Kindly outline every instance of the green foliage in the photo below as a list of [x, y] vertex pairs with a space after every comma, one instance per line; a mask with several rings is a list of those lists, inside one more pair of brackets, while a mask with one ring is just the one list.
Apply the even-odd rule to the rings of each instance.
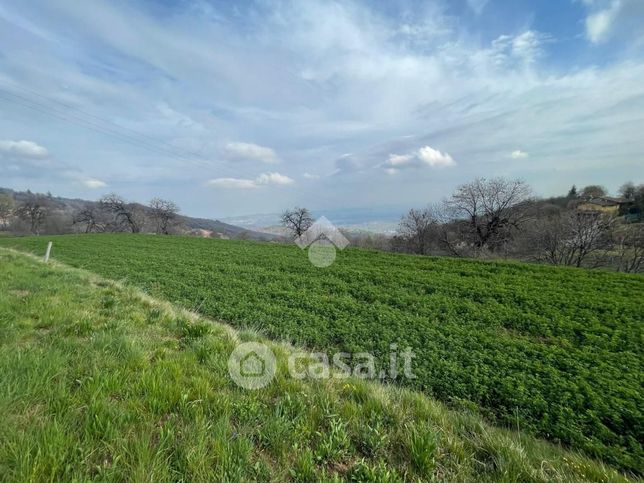
[[[640, 387], [643, 370], [642, 337], [643, 306], [638, 295], [644, 293], [644, 279], [640, 276], [523, 264], [409, 256], [350, 249], [339, 252], [335, 264], [324, 270], [309, 265], [306, 254], [294, 246], [191, 238], [120, 235], [53, 236], [55, 258], [136, 286], [192, 310], [240, 328], [256, 328], [268, 337], [331, 351], [372, 352], [383, 365], [388, 365], [391, 342], [415, 351], [413, 370], [416, 379], [399, 378], [395, 381], [458, 407], [470, 406], [496, 424], [531, 433], [574, 448], [628, 470], [642, 473], [642, 442], [644, 398]], [[43, 253], [48, 239], [1, 239], [0, 244]], [[378, 452], [378, 444], [363, 434], [353, 446]], [[199, 336], [199, 329], [187, 329], [190, 342]], [[82, 337], [83, 327], [74, 328]]]
[[[285, 378], [284, 367], [287, 348], [272, 343], [281, 371], [275, 381], [264, 389], [249, 392], [230, 383], [226, 362], [238, 336], [226, 328], [87, 273], [50, 265], [0, 249], [0, 422], [0, 481], [341, 481], [388, 482], [434, 480], [477, 481], [627, 481], [615, 471], [586, 458], [522, 434], [491, 427], [471, 413], [456, 412], [417, 393], [353, 379], [303, 382]], [[365, 437], [361, 428], [371, 428]]]
[[411, 461], [420, 474], [430, 476], [436, 466], [436, 452], [438, 447], [437, 436], [426, 430], [421, 430], [414, 428], [408, 432], [407, 450]]

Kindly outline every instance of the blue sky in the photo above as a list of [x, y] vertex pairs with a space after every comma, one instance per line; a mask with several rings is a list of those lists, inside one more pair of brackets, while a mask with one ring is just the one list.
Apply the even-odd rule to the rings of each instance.
[[624, 181], [644, 182], [644, 0], [604, 0], [308, 1], [151, 1], [0, 0], [0, 186], [94, 199], [112, 190], [139, 202], [158, 196], [174, 199], [188, 214], [216, 217], [280, 211], [292, 205], [305, 205], [319, 212], [344, 208], [421, 206], [446, 196], [456, 185], [478, 176], [523, 177], [542, 195], [565, 193], [571, 184], [601, 183], [614, 191]]

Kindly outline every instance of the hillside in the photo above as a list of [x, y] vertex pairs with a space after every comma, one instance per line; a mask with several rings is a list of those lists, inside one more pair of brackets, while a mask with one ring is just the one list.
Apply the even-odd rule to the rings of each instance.
[[119, 235], [91, 235], [0, 240], [0, 244], [43, 254], [46, 240], [54, 240], [54, 258], [132, 285], [213, 318], [226, 321], [239, 328], [255, 328], [270, 337], [329, 351], [370, 352], [382, 360], [389, 356], [390, 344], [413, 348], [415, 379], [399, 379], [395, 381], [447, 402], [452, 407], [476, 410], [488, 421], [534, 434], [579, 450], [626, 470], [642, 473], [642, 439], [644, 397], [639, 390], [644, 366], [641, 341], [644, 310], [639, 300], [644, 290], [644, 277], [513, 263], [480, 262], [460, 259], [417, 257], [351, 249], [339, 253], [336, 263], [324, 271], [310, 265], [304, 253], [294, 246], [186, 238]]
[[[212, 232], [213, 234], [229, 238], [243, 238], [251, 240], [266, 241], [278, 241], [282, 239], [281, 237], [273, 234], [261, 232], [237, 226], [217, 220], [180, 215], [177, 220], [189, 230], [204, 230]], [[47, 195], [54, 212], [59, 216], [67, 217], [71, 220], [76, 212], [88, 206], [95, 206], [97, 202], [80, 199], [76, 199]], [[25, 201], [28, 197], [27, 192], [16, 191], [9, 189], [0, 187], [0, 194], [7, 194], [13, 197], [17, 204]], [[138, 204], [137, 206], [142, 210], [148, 210], [145, 206]], [[59, 223], [61, 227], [66, 223]]]
[[237, 332], [100, 277], [54, 263], [47, 266], [33, 258], [0, 248], [0, 379], [0, 418], [4, 421], [0, 433], [0, 479], [8, 481], [42, 480], [161, 481], [261, 481], [329, 479], [363, 481], [441, 480], [458, 481], [626, 481], [613, 470], [578, 455], [517, 432], [490, 427], [472, 412], [448, 410], [440, 403], [411, 392], [357, 380], [298, 381], [285, 376], [285, 357], [292, 349], [284, 345], [270, 344], [278, 356], [277, 378], [264, 389], [250, 391], [239, 388], [229, 378], [225, 361], [238, 340], [259, 340], [255, 333]]

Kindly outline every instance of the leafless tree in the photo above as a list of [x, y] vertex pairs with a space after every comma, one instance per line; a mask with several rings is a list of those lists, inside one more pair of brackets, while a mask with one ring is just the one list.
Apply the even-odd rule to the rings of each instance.
[[133, 203], [127, 203], [123, 198], [116, 194], [112, 193], [104, 196], [99, 201], [99, 206], [105, 211], [113, 215], [115, 221], [114, 225], [118, 229], [124, 228], [133, 233], [139, 233], [141, 229], [140, 215], [136, 207]]
[[644, 270], [644, 225], [638, 222], [637, 224], [627, 225], [621, 230], [615, 234], [614, 241], [614, 250], [617, 254], [617, 262], [616, 266], [619, 271], [630, 273], [638, 273]]
[[180, 209], [174, 202], [158, 198], [153, 198], [150, 202], [149, 206], [151, 211], [151, 216], [155, 224], [156, 234], [170, 234], [170, 229], [176, 221], [177, 215]]
[[0, 194], [0, 229], [6, 228], [14, 212], [15, 206], [14, 202], [13, 197], [7, 194]]
[[590, 266], [598, 266], [600, 257], [591, 257], [609, 246], [611, 230], [614, 224], [614, 218], [604, 214], [572, 211], [543, 220], [538, 221], [538, 232], [537, 237], [534, 241], [539, 251], [537, 259], [556, 265], [565, 265], [579, 267], [586, 266], [590, 261]]
[[305, 208], [295, 207], [294, 209], [285, 211], [281, 217], [281, 224], [291, 232], [296, 237], [301, 236], [314, 222], [314, 221], [309, 211]]
[[28, 222], [31, 234], [40, 235], [40, 230], [47, 216], [47, 212], [48, 200], [44, 197], [40, 195], [29, 193], [27, 199], [21, 203], [16, 211], [16, 215], [22, 220]]
[[436, 238], [436, 235], [440, 229], [439, 222], [429, 207], [424, 209], [411, 209], [407, 214], [403, 216], [399, 224], [397, 236], [411, 252], [423, 255], [428, 254], [432, 240]]
[[87, 204], [73, 215], [72, 225], [85, 225], [85, 233], [99, 232], [104, 231], [105, 226], [102, 220], [101, 211], [99, 207], [92, 204]]
[[[445, 207], [447, 212], [455, 222], [455, 226], [464, 239], [457, 241], [471, 244], [478, 253], [483, 249], [494, 250], [502, 246], [507, 242], [514, 231], [518, 230], [525, 221], [529, 218], [531, 189], [523, 180], [509, 180], [502, 178], [479, 178], [471, 182], [460, 186], [456, 190], [445, 202]], [[464, 223], [459, 223], [461, 219]]]

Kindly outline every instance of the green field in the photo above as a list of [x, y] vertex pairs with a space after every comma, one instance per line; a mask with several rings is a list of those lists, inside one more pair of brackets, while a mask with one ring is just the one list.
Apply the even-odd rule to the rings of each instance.
[[144, 295], [139, 291], [79, 270], [43, 263], [0, 247], [0, 481], [350, 481], [373, 482], [422, 481], [618, 482], [627, 480], [612, 469], [517, 431], [492, 428], [471, 412], [448, 410], [445, 406], [417, 393], [356, 379], [296, 381], [287, 375], [285, 359], [291, 349], [281, 344], [270, 344], [278, 359], [277, 377], [266, 388], [249, 392], [234, 385], [227, 372], [227, 358], [238, 341], [258, 340], [256, 333], [238, 332]]
[[349, 249], [339, 253], [337, 262], [328, 269], [315, 269], [297, 247], [246, 242], [138, 235], [88, 235], [44, 238], [2, 239], [0, 244], [43, 254], [47, 240], [54, 240], [53, 258], [133, 285], [178, 304], [240, 328], [255, 327], [269, 337], [329, 350], [369, 351], [385, 359], [391, 343], [413, 348], [416, 379], [398, 381], [455, 406], [477, 410], [489, 421], [563, 443], [626, 470], [643, 473], [642, 375], [644, 368], [642, 345], [644, 277], [532, 265], [407, 256]]

